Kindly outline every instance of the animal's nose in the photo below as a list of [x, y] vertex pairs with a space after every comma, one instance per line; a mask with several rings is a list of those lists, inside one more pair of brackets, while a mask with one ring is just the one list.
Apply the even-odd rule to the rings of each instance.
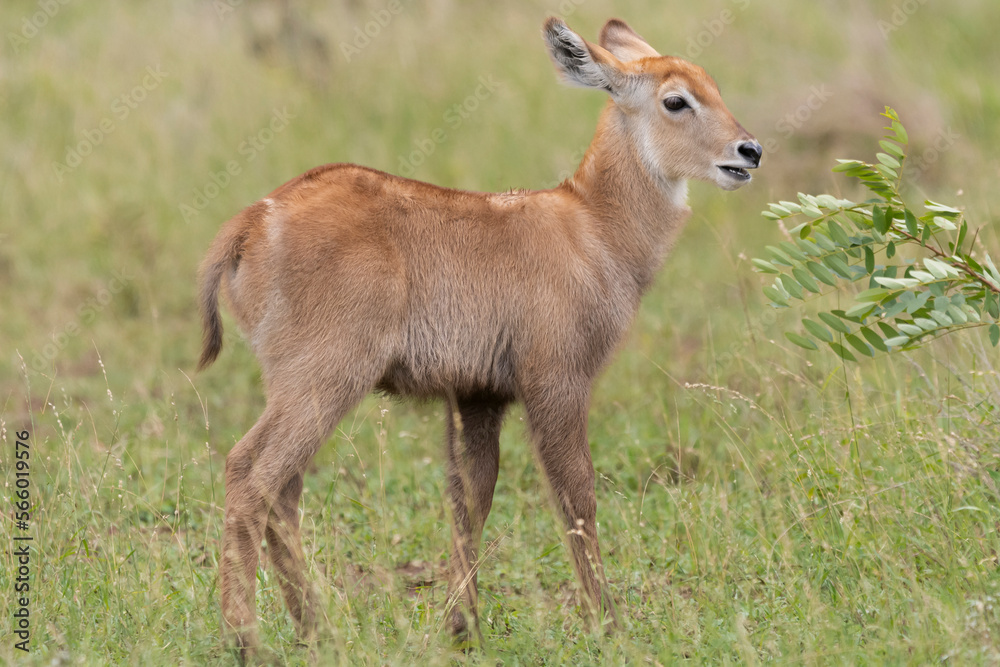
[[760, 144], [755, 140], [741, 142], [737, 149], [739, 154], [743, 156], [752, 162], [754, 167], [758, 167], [762, 156], [763, 150]]

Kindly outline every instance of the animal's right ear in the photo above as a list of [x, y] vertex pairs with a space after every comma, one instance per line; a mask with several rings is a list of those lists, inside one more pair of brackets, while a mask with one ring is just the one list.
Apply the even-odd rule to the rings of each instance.
[[624, 87], [626, 80], [620, 61], [612, 54], [600, 46], [589, 43], [573, 31], [559, 18], [551, 17], [544, 23], [543, 34], [549, 49], [550, 55], [557, 69], [566, 81], [571, 84], [591, 88], [601, 89], [615, 95]]

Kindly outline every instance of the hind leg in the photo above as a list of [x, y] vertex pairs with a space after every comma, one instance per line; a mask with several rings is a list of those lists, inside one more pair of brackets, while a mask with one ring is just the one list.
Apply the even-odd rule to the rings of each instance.
[[303, 474], [295, 474], [282, 488], [276, 501], [271, 507], [268, 515], [265, 536], [268, 547], [268, 554], [274, 567], [283, 596], [296, 627], [299, 638], [307, 642], [314, 638], [315, 633], [316, 601], [314, 592], [307, 582], [299, 529], [299, 515], [298, 508], [303, 486]]
[[470, 622], [478, 633], [477, 587], [478, 553], [484, 524], [490, 511], [499, 467], [499, 435], [507, 403], [499, 398], [487, 395], [458, 398], [453, 405], [449, 405], [447, 447], [448, 469], [448, 491], [452, 509], [452, 546], [450, 559], [449, 598], [453, 605], [448, 622], [451, 630], [457, 637], [464, 638], [468, 634]]
[[[273, 373], [269, 383], [272, 395], [260, 420], [231, 451], [226, 462], [226, 503], [220, 574], [224, 631], [231, 637], [244, 659], [250, 656], [257, 644], [254, 595], [261, 540], [266, 534], [285, 600], [300, 631], [311, 634], [315, 607], [305, 579], [298, 523], [298, 505], [304, 470], [322, 443], [342, 417], [362, 399], [377, 379], [375, 372], [359, 373], [355, 363], [352, 368], [323, 369], [324, 377], [318, 378], [314, 366], [310, 367], [311, 379], [299, 366], [298, 373], [289, 375], [295, 382], [276, 382]], [[366, 364], [366, 368], [379, 368], [378, 364]], [[288, 387], [304, 387], [295, 393]], [[275, 386], [284, 388], [283, 392], [274, 391]]]

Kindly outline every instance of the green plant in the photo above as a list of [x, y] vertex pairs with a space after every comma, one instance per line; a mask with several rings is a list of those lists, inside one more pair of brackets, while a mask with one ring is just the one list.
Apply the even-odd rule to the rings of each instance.
[[876, 196], [859, 203], [825, 194], [817, 195], [798, 194], [798, 202], [781, 201], [770, 204], [763, 216], [777, 221], [806, 218], [789, 231], [790, 240], [765, 248], [769, 257], [751, 259], [757, 271], [777, 276], [763, 291], [775, 307], [787, 308], [792, 300], [807, 300], [867, 280], [867, 288], [855, 291], [850, 307], [818, 312], [817, 319], [802, 318], [805, 333], [785, 332], [787, 339], [801, 347], [816, 351], [822, 342], [845, 360], [856, 361], [855, 353], [872, 358], [876, 353], [915, 348], [937, 337], [961, 329], [986, 327], [993, 346], [1000, 342], [1000, 272], [986, 252], [976, 259], [976, 231], [970, 239], [962, 210], [927, 200], [920, 215], [905, 203], [900, 193], [906, 161], [907, 133], [895, 111], [887, 106], [883, 114], [890, 122], [875, 165], [856, 160], [839, 160], [833, 171], [857, 179]]

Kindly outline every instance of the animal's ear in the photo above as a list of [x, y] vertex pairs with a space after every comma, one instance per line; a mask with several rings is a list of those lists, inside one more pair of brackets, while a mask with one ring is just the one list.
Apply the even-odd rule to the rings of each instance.
[[625, 62], [650, 57], [660, 57], [659, 53], [652, 47], [625, 22], [619, 19], [610, 19], [604, 26], [600, 32], [599, 41], [600, 46], [612, 53], [618, 60]]
[[568, 83], [584, 87], [602, 89], [614, 95], [621, 91], [628, 77], [622, 70], [621, 62], [612, 54], [600, 46], [589, 43], [571, 30], [561, 19], [550, 17], [544, 24], [543, 34], [549, 49], [550, 55], [558, 71]]

